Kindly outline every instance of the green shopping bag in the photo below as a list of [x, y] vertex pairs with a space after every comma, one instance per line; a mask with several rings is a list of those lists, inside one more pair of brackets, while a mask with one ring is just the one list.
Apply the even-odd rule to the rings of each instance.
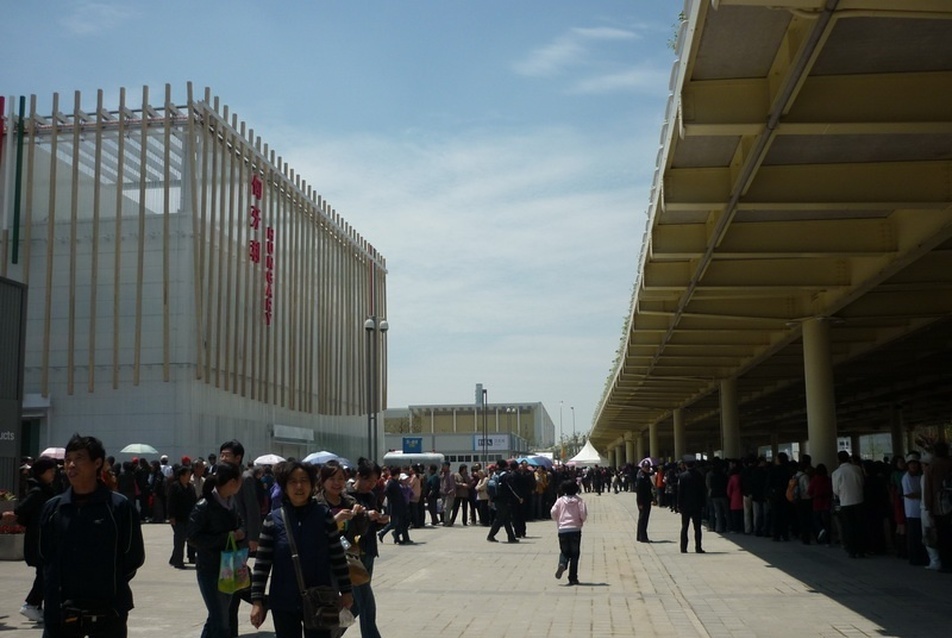
[[234, 533], [230, 531], [225, 550], [221, 552], [218, 586], [220, 592], [231, 594], [251, 586], [250, 572], [247, 564], [248, 548], [238, 548]]

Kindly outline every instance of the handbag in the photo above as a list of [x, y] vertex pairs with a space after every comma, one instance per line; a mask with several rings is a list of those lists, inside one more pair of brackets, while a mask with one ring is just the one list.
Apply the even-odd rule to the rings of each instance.
[[306, 629], [331, 629], [339, 627], [341, 604], [339, 592], [332, 586], [319, 586], [308, 588], [305, 585], [296, 542], [292, 528], [289, 524], [286, 509], [282, 506], [282, 512], [298, 585], [302, 598], [303, 623]]
[[248, 548], [238, 548], [234, 533], [229, 532], [225, 551], [221, 552], [218, 588], [222, 593], [233, 594], [251, 586], [250, 572], [247, 565], [248, 553]]
[[348, 566], [350, 581], [353, 586], [357, 586], [364, 585], [370, 582], [371, 577], [366, 567], [357, 555], [348, 551], [345, 553]]

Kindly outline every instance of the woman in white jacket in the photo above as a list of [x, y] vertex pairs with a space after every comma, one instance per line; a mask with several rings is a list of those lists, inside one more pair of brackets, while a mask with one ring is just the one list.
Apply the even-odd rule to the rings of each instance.
[[566, 569], [570, 569], [568, 582], [569, 586], [578, 584], [578, 564], [580, 553], [581, 529], [587, 517], [587, 508], [585, 503], [578, 495], [578, 486], [575, 481], [567, 480], [562, 483], [560, 487], [561, 496], [557, 499], [551, 510], [551, 517], [557, 522], [560, 550], [559, 564], [555, 574], [557, 579], [561, 577]]

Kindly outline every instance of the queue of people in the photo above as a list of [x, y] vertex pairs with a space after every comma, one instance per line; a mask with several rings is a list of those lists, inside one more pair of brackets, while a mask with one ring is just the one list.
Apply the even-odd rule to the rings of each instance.
[[702, 553], [700, 521], [705, 521], [707, 531], [723, 534], [745, 534], [781, 542], [797, 539], [803, 544], [838, 545], [853, 559], [874, 555], [893, 555], [917, 566], [936, 571], [952, 572], [952, 466], [946, 442], [937, 442], [930, 453], [912, 452], [906, 456], [880, 461], [863, 460], [841, 450], [837, 467], [831, 470], [821, 463], [814, 467], [809, 454], [794, 462], [782, 451], [770, 462], [763, 456], [740, 459], [700, 461], [689, 455], [677, 463], [661, 464], [645, 458], [636, 469], [626, 467], [621, 473], [633, 476], [639, 514], [636, 541], [648, 543], [648, 521], [652, 506], [662, 506], [682, 516], [681, 552], [688, 551], [688, 523], [694, 523], [695, 551]]

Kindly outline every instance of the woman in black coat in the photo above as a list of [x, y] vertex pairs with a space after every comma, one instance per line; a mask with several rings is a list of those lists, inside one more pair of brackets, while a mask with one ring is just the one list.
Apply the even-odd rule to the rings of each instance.
[[43, 616], [41, 609], [43, 598], [43, 572], [38, 550], [39, 538], [39, 520], [44, 504], [57, 493], [53, 486], [57, 471], [56, 461], [49, 457], [40, 457], [31, 468], [32, 478], [28, 479], [29, 487], [26, 497], [15, 509], [17, 522], [26, 528], [24, 543], [24, 555], [26, 563], [36, 569], [33, 585], [20, 610], [21, 614], [36, 622], [41, 621]]

